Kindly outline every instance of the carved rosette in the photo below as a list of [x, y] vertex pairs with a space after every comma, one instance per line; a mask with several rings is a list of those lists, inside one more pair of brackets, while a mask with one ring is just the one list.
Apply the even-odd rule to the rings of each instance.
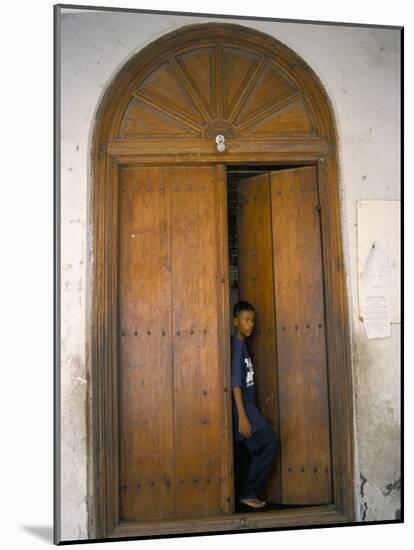
[[233, 124], [226, 120], [220, 119], [216, 119], [207, 124], [204, 129], [204, 138], [209, 139], [213, 139], [219, 134], [223, 135], [226, 139], [233, 138], [237, 138], [237, 131]]

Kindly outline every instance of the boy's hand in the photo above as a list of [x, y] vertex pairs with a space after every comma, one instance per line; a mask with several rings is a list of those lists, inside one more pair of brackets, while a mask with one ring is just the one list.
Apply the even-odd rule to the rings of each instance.
[[232, 387], [234, 398], [236, 403], [239, 419], [239, 433], [245, 437], [250, 437], [252, 434], [251, 430], [251, 426], [248, 418], [244, 409], [242, 391], [240, 386], [234, 386]]
[[251, 429], [251, 425], [246, 415], [242, 415], [239, 419], [239, 432], [245, 437], [249, 438], [252, 434]]

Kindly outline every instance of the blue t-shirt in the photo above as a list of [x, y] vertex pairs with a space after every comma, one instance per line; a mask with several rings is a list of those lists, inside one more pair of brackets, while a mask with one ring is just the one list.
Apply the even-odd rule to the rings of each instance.
[[[232, 387], [237, 386], [241, 387], [243, 402], [246, 414], [251, 425], [251, 431], [256, 432], [268, 426], [268, 424], [256, 406], [255, 399], [254, 374], [253, 366], [248, 351], [246, 343], [240, 340], [236, 335], [232, 335], [231, 340], [231, 379]], [[235, 441], [240, 441], [246, 438], [240, 434], [237, 408], [235, 402], [233, 394], [232, 396], [233, 420], [233, 433]]]

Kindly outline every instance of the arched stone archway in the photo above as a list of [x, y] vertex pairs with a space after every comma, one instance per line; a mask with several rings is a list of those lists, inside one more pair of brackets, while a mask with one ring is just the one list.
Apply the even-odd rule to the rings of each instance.
[[[92, 149], [92, 191], [91, 195], [94, 256], [92, 325], [93, 458], [95, 477], [95, 506], [93, 510], [97, 537], [136, 535], [149, 527], [136, 524], [128, 526], [120, 522], [119, 477], [118, 357], [119, 353], [118, 267], [119, 170], [123, 167], [150, 167], [214, 165], [218, 181], [225, 184], [223, 166], [235, 164], [312, 164], [317, 168], [321, 219], [332, 455], [333, 503], [310, 511], [306, 517], [292, 510], [289, 516], [273, 516], [249, 521], [249, 526], [316, 524], [350, 521], [354, 516], [352, 477], [353, 439], [352, 384], [349, 348], [347, 300], [342, 255], [335, 124], [329, 101], [321, 83], [310, 67], [291, 50], [271, 37], [239, 25], [208, 23], [179, 29], [155, 41], [128, 61], [113, 80], [98, 111]], [[239, 520], [235, 516], [224, 515], [209, 522], [209, 530], [232, 530]], [[224, 330], [226, 315], [226, 294], [220, 294], [218, 302], [216, 326]], [[228, 363], [225, 339], [217, 342], [220, 365]], [[225, 278], [224, 235], [217, 245], [224, 252], [217, 266]], [[222, 152], [217, 150], [215, 138], [218, 133], [225, 137], [226, 149]], [[205, 523], [192, 521], [192, 531], [206, 531]], [[222, 209], [223, 191], [215, 195], [218, 210]], [[151, 532], [165, 532], [161, 519]], [[215, 223], [223, 223], [223, 214], [218, 214]], [[181, 528], [178, 523], [169, 527], [170, 532]], [[225, 425], [229, 425], [227, 406]]]

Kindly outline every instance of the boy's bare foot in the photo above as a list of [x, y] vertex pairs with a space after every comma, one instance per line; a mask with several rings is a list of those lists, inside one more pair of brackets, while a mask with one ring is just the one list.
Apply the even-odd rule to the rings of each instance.
[[266, 501], [262, 501], [256, 498], [249, 498], [247, 499], [240, 499], [240, 503], [241, 502], [246, 505], [253, 508], [261, 508], [266, 505]]

